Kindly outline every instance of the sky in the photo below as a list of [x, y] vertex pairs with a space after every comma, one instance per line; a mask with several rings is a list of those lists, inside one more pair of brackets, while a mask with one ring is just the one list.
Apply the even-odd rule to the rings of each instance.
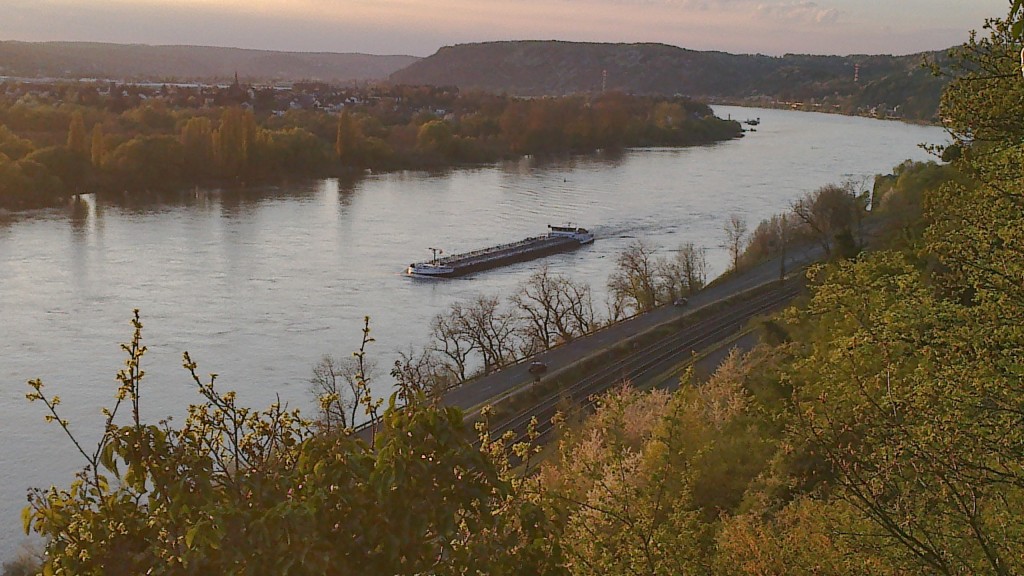
[[1010, 0], [322, 0], [0, 0], [0, 40], [44, 41], [65, 40], [121, 43], [206, 45], [307, 52], [350, 52], [428, 56], [443, 46], [470, 42], [531, 39], [600, 42], [658, 42], [691, 49], [775, 55], [790, 53], [821, 54], [905, 54], [947, 48], [965, 41], [970, 30], [981, 30], [985, 18], [1005, 16]]

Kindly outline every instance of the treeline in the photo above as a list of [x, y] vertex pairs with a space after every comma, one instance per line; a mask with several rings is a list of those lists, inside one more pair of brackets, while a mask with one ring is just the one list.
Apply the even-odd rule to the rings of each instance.
[[479, 94], [466, 95], [428, 88], [400, 87], [357, 98], [336, 115], [322, 110], [295, 110], [280, 114], [261, 113], [248, 106], [174, 108], [156, 97], [124, 110], [94, 93], [91, 104], [0, 99], [0, 208], [15, 209], [57, 205], [76, 193], [95, 192], [121, 199], [134, 199], [199, 186], [236, 186], [275, 181], [290, 177], [305, 178], [357, 173], [363, 169], [423, 168], [487, 162], [523, 155], [569, 154], [637, 146], [679, 146], [709, 143], [740, 136], [740, 124], [715, 118], [708, 106], [683, 99], [637, 98], [614, 93], [600, 96], [526, 100]]

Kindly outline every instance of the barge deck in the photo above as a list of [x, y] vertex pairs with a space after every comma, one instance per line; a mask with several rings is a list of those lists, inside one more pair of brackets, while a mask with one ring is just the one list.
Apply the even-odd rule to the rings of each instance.
[[435, 277], [453, 277], [498, 267], [513, 263], [526, 261], [557, 253], [570, 251], [594, 241], [594, 236], [586, 229], [569, 225], [570, 226], [549, 226], [549, 232], [542, 236], [531, 237], [515, 242], [438, 258], [438, 250], [434, 248], [434, 257], [431, 261], [410, 264], [406, 272], [411, 275]]

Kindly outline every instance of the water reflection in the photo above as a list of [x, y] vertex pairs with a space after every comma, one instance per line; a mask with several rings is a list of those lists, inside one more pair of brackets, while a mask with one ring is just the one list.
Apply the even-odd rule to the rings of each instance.
[[69, 217], [73, 240], [77, 243], [89, 242], [90, 237], [96, 236], [99, 225], [97, 201], [95, 194], [82, 194], [74, 197], [70, 204]]

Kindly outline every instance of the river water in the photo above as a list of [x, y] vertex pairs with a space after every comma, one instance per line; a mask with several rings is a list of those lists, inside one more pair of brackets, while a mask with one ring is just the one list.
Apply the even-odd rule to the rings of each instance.
[[383, 395], [390, 391], [387, 370], [399, 352], [424, 346], [431, 318], [455, 301], [482, 295], [509, 295], [541, 265], [535, 261], [452, 280], [413, 279], [402, 274], [409, 262], [430, 259], [429, 247], [465, 251], [544, 233], [547, 224], [579, 223], [598, 236], [593, 246], [544, 259], [552, 271], [592, 284], [599, 310], [616, 254], [637, 238], [665, 252], [689, 241], [707, 248], [712, 277], [726, 269], [723, 224], [730, 214], [740, 214], [753, 230], [761, 219], [785, 210], [797, 196], [829, 183], [866, 182], [906, 159], [929, 159], [919, 144], [945, 142], [942, 129], [823, 114], [715, 107], [721, 117], [762, 119], [759, 127], [742, 139], [699, 148], [631, 150], [615, 156], [599, 155], [543, 163], [528, 159], [492, 166], [435, 173], [408, 172], [372, 175], [352, 185], [330, 179], [258, 192], [200, 192], [175, 205], [123, 208], [89, 202], [74, 213], [38, 213], [0, 221], [0, 502], [0, 561], [8, 559], [24, 540], [19, 516], [28, 486], [66, 485], [83, 461], [57, 426], [44, 424], [44, 407], [24, 400], [27, 379], [41, 377], [48, 393], [61, 395], [63, 414], [87, 446], [94, 443], [101, 426], [100, 407], [110, 404], [124, 357], [118, 346], [130, 338], [132, 308], [140, 308], [148, 352], [144, 359], [143, 416], [151, 421], [183, 415], [188, 404], [198, 398], [181, 364], [182, 351], [190, 351], [202, 374], [217, 372], [221, 388], [237, 390], [242, 403], [263, 407], [276, 397], [307, 410], [312, 404], [306, 385], [313, 365], [327, 352], [343, 358], [359, 346], [364, 315], [370, 317], [373, 342], [367, 352], [380, 366], [375, 388]]

